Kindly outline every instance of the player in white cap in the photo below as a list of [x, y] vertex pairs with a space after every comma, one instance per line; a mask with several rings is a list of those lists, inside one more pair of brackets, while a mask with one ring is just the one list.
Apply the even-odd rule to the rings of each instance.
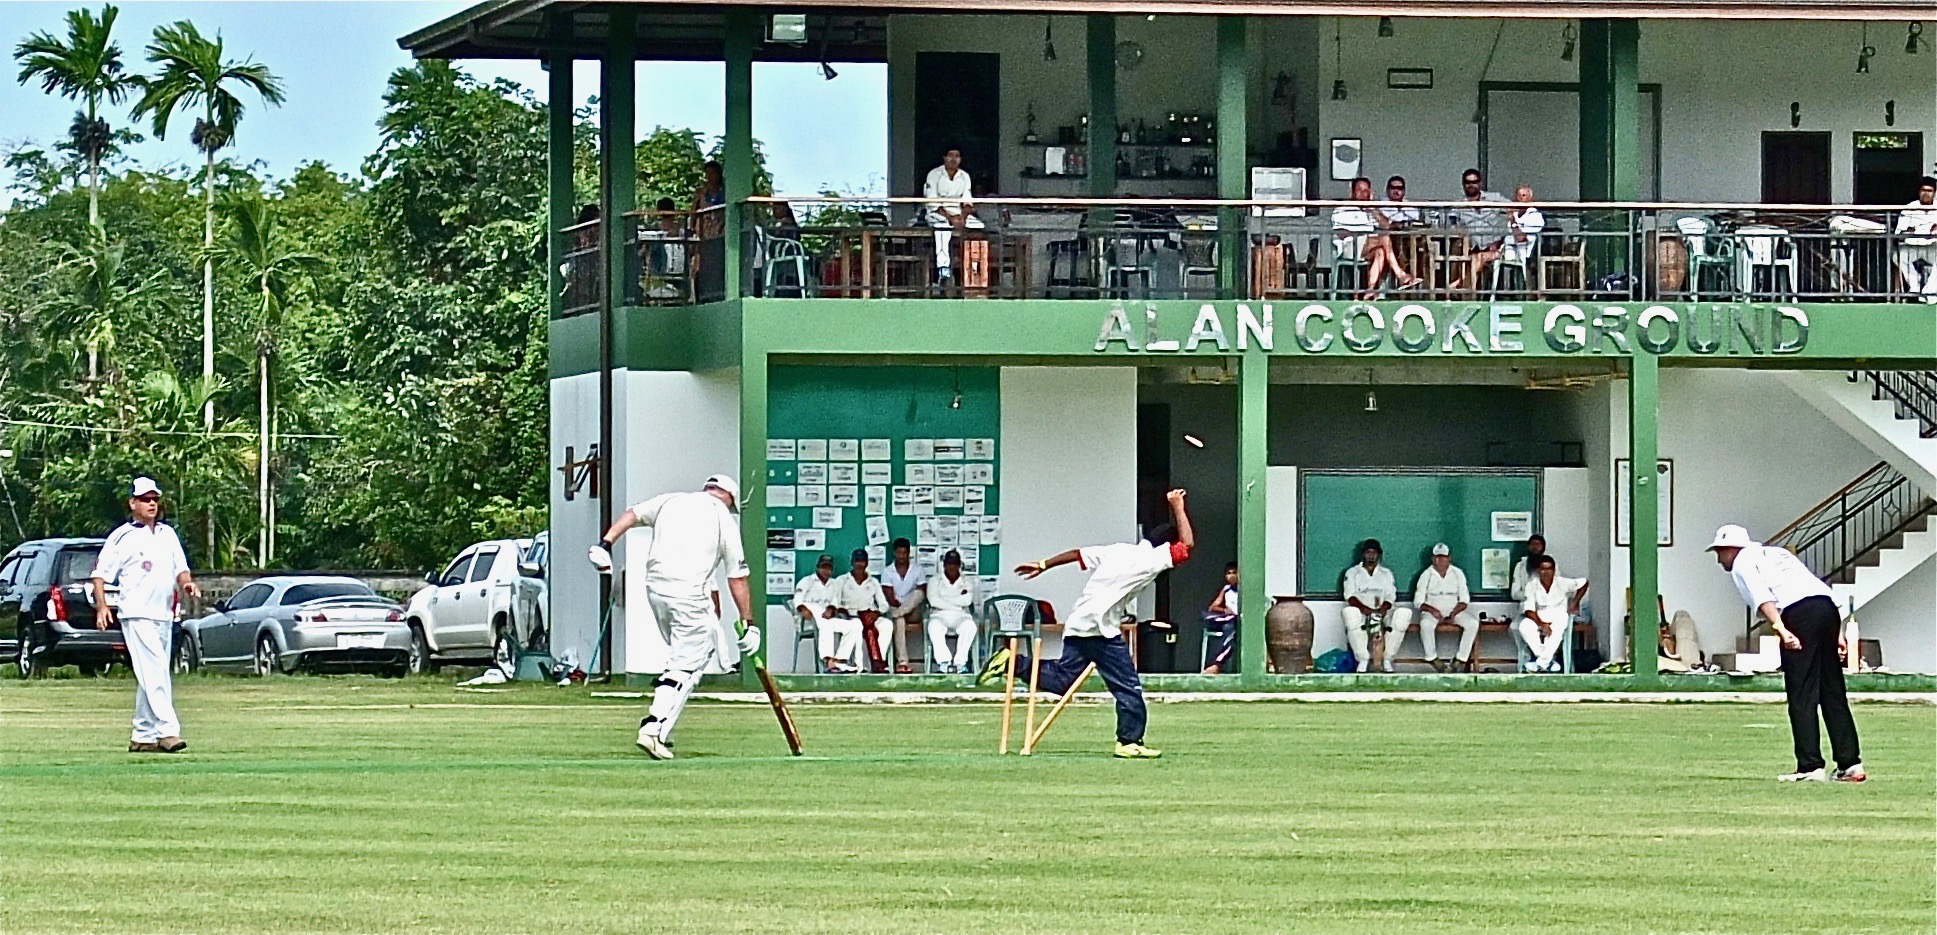
[[612, 573], [611, 549], [631, 526], [644, 525], [653, 529], [645, 560], [644, 581], [651, 610], [670, 648], [667, 664], [656, 684], [649, 712], [639, 728], [636, 744], [654, 759], [673, 759], [673, 729], [699, 678], [719, 646], [715, 638], [720, 618], [711, 596], [714, 577], [723, 565], [739, 619], [739, 649], [743, 656], [756, 652], [760, 644], [760, 630], [753, 623], [747, 567], [736, 512], [739, 489], [732, 476], [717, 474], [707, 478], [701, 491], [663, 494], [633, 506], [618, 517], [587, 556], [601, 575]]
[[[1446, 543], [1436, 543], [1431, 550], [1431, 565], [1416, 578], [1413, 595], [1418, 614], [1421, 640], [1426, 660], [1437, 671], [1448, 671], [1456, 666], [1463, 667], [1470, 663], [1479, 628], [1479, 620], [1469, 609], [1472, 600], [1466, 577], [1462, 569], [1452, 564], [1450, 548]], [[1455, 623], [1462, 631], [1455, 662], [1450, 664], [1437, 656], [1437, 625], [1446, 622]]]
[[[132, 519], [109, 534], [91, 573], [96, 629], [107, 630], [111, 617], [118, 618], [138, 688], [129, 753], [179, 753], [187, 748], [172, 700], [170, 655], [179, 591], [195, 598], [201, 595], [174, 529], [159, 520], [161, 491], [155, 480], [144, 476], [133, 479], [128, 505]], [[105, 588], [110, 581], [119, 587], [118, 606], [109, 606]]]

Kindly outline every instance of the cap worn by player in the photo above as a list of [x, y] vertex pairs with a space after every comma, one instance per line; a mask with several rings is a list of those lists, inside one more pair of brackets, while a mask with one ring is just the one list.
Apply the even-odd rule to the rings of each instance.
[[1705, 550], [1712, 551], [1722, 548], [1746, 548], [1757, 544], [1750, 536], [1745, 527], [1729, 523], [1718, 528], [1713, 542]]
[[1450, 549], [1448, 545], [1444, 543], [1437, 543], [1432, 548], [1431, 554], [1435, 556], [1450, 556]]
[[133, 478], [130, 497], [138, 499], [148, 495], [159, 496], [161, 491], [157, 482], [151, 478], [144, 476]]
[[733, 511], [738, 512], [740, 497], [740, 488], [732, 476], [725, 474], [717, 474], [707, 477], [702, 488], [711, 488], [720, 490], [728, 494], [731, 500], [730, 507]]

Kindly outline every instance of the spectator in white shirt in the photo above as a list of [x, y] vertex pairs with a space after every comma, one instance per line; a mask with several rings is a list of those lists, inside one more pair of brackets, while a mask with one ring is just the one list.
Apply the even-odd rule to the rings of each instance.
[[1368, 539], [1360, 546], [1361, 562], [1348, 569], [1344, 575], [1343, 592], [1347, 605], [1341, 611], [1348, 641], [1360, 672], [1368, 672], [1371, 659], [1370, 633], [1383, 628], [1385, 636], [1382, 670], [1393, 672], [1393, 661], [1412, 619], [1412, 610], [1395, 606], [1397, 594], [1395, 579], [1391, 570], [1381, 564], [1383, 551], [1378, 539]]
[[907, 631], [910, 624], [922, 625], [922, 610], [928, 578], [926, 569], [912, 558], [912, 545], [907, 538], [897, 538], [892, 545], [892, 560], [880, 576], [883, 593], [889, 605], [889, 615], [894, 631], [896, 671], [904, 675], [913, 671], [907, 643]]
[[794, 592], [793, 605], [796, 614], [804, 624], [814, 626], [818, 634], [817, 649], [825, 670], [831, 673], [844, 674], [856, 671], [855, 656], [861, 634], [861, 625], [858, 620], [832, 617], [830, 613], [833, 607], [833, 561], [831, 556], [822, 554], [817, 561], [814, 574], [801, 578]]
[[1518, 633], [1535, 657], [1528, 670], [1534, 672], [1561, 672], [1560, 653], [1570, 635], [1582, 601], [1589, 589], [1589, 581], [1584, 578], [1570, 578], [1557, 575], [1554, 558], [1543, 554], [1533, 561], [1534, 577], [1526, 586], [1522, 619], [1517, 622]]
[[1404, 202], [1408, 184], [1402, 175], [1389, 177], [1386, 187], [1386, 201], [1394, 204], [1383, 205], [1376, 210], [1383, 221], [1380, 226], [1388, 229], [1412, 227], [1422, 225], [1424, 220], [1422, 212], [1417, 208], [1400, 204]]
[[[1783, 781], [1824, 781], [1863, 782], [1867, 777], [1860, 755], [1858, 735], [1848, 700], [1840, 655], [1848, 653], [1847, 637], [1832, 591], [1791, 552], [1755, 542], [1741, 525], [1720, 526], [1709, 550], [1715, 552], [1718, 564], [1728, 571], [1745, 603], [1774, 629], [1781, 642], [1782, 667], [1797, 764], [1795, 772], [1777, 777]], [[1826, 776], [1817, 723], [1819, 707], [1838, 768], [1832, 776]]]
[[[941, 575], [928, 581], [926, 588], [928, 604], [932, 612], [926, 624], [934, 659], [944, 674], [967, 674], [974, 653], [977, 631], [974, 615], [975, 591], [973, 579], [962, 574], [962, 558], [958, 551], [951, 550], [944, 555]], [[957, 638], [956, 646], [951, 654], [947, 641], [950, 636]]]
[[1469, 663], [1479, 631], [1479, 620], [1469, 609], [1472, 599], [1464, 571], [1451, 563], [1449, 546], [1440, 543], [1433, 545], [1431, 565], [1421, 573], [1415, 583], [1413, 598], [1417, 610], [1422, 644], [1426, 661], [1437, 671], [1447, 671], [1454, 666], [1437, 657], [1437, 627], [1442, 623], [1453, 623], [1462, 630], [1456, 662], [1463, 666]]
[[[1524, 265], [1530, 262], [1538, 248], [1538, 239], [1545, 226], [1544, 216], [1537, 207], [1528, 206], [1511, 210], [1508, 221], [1509, 233], [1501, 245], [1501, 256], [1510, 263]], [[1528, 204], [1534, 200], [1534, 194], [1530, 185], [1523, 184], [1516, 187], [1513, 200], [1517, 203]]]
[[1923, 302], [1937, 304], [1937, 206], [1937, 177], [1926, 176], [1921, 179], [1917, 199], [1906, 205], [1906, 209], [1899, 214], [1896, 230], [1899, 237], [1896, 257], [1897, 266], [1904, 279], [1906, 291], [1920, 296]]
[[[1422, 281], [1408, 272], [1399, 261], [1390, 238], [1383, 230], [1391, 224], [1380, 210], [1348, 206], [1333, 209], [1334, 253], [1341, 259], [1364, 261], [1368, 265], [1359, 299], [1370, 300], [1377, 298], [1386, 273], [1390, 269], [1402, 288], [1412, 288]], [[1372, 202], [1372, 184], [1370, 179], [1362, 177], [1352, 180], [1350, 201]]]
[[1546, 552], [1546, 541], [1541, 534], [1533, 534], [1527, 541], [1527, 553], [1516, 564], [1511, 573], [1509, 596], [1516, 602], [1524, 601], [1526, 596], [1525, 590], [1527, 585], [1534, 577], [1533, 563]]
[[1222, 584], [1214, 598], [1202, 615], [1202, 624], [1207, 634], [1217, 637], [1215, 652], [1206, 659], [1202, 674], [1222, 674], [1231, 663], [1238, 642], [1240, 621], [1239, 585], [1240, 579], [1238, 563], [1230, 561], [1226, 567]]
[[832, 606], [824, 613], [824, 619], [844, 619], [857, 621], [864, 634], [872, 632], [873, 639], [862, 639], [868, 651], [870, 669], [876, 673], [885, 673], [890, 621], [881, 618], [890, 610], [880, 582], [868, 573], [869, 557], [866, 549], [855, 549], [851, 554], [851, 573], [836, 579], [832, 591]]
[[934, 235], [938, 277], [945, 282], [951, 278], [954, 234], [966, 229], [981, 229], [985, 226], [975, 214], [971, 199], [971, 179], [969, 173], [961, 169], [962, 155], [958, 149], [950, 149], [944, 154], [942, 164], [929, 171], [924, 184], [924, 197], [931, 200], [925, 215], [926, 222], [937, 231]]

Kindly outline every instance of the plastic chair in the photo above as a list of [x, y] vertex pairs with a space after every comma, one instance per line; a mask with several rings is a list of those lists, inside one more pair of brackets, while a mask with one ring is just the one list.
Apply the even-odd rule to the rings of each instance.
[[1179, 272], [1179, 285], [1182, 298], [1191, 298], [1191, 285], [1193, 278], [1209, 277], [1211, 297], [1216, 296], [1220, 271], [1218, 243], [1214, 236], [1186, 233], [1183, 238]]
[[1087, 266], [1087, 239], [1081, 237], [1052, 241], [1047, 246], [1047, 298], [1076, 298], [1081, 291], [1085, 298], [1093, 294], [1093, 284], [1085, 273]]
[[[1739, 227], [1733, 234], [1743, 269], [1742, 282], [1751, 295], [1772, 298], [1794, 298], [1799, 278], [1799, 262], [1795, 245], [1790, 233], [1783, 228], [1765, 225]], [[1758, 274], [1766, 271], [1769, 289], [1760, 290]]]
[[1364, 282], [1369, 273], [1369, 263], [1363, 259], [1363, 245], [1362, 236], [1354, 236], [1355, 246], [1352, 252], [1359, 255], [1349, 256], [1338, 248], [1338, 238], [1334, 238], [1334, 254], [1329, 268], [1330, 298], [1336, 300], [1350, 297], [1373, 286]]
[[[784, 288], [791, 288], [799, 298], [809, 297], [810, 280], [808, 255], [798, 239], [774, 236], [763, 229], [757, 229], [758, 236], [764, 261], [763, 268], [763, 296], [774, 297]], [[791, 269], [792, 281], [790, 286], [781, 286], [779, 272]]]
[[796, 612], [796, 629], [792, 657], [792, 671], [799, 671], [799, 654], [802, 642], [808, 643], [812, 649], [813, 670], [817, 675], [824, 672], [823, 662], [818, 654], [818, 621], [804, 619]]
[[[1512, 258], [1504, 252], [1491, 264], [1489, 294], [1489, 298], [1497, 298], [1501, 291], [1503, 279], [1509, 270], [1517, 277], [1518, 288], [1511, 291], [1522, 294], [1532, 292], [1529, 266], [1535, 259], [1536, 253], [1531, 249], [1526, 257]], [[1538, 244], [1538, 238], [1530, 238], [1530, 244]]]
[[1734, 270], [1735, 264], [1735, 244], [1733, 240], [1719, 234], [1708, 219], [1696, 217], [1683, 217], [1674, 222], [1687, 244], [1687, 287], [1690, 298], [1699, 301], [1708, 290], [1703, 289], [1703, 272], [1712, 272], [1720, 277], [1721, 286], [1718, 292], [1724, 296], [1732, 296], [1736, 291]]
[[983, 631], [986, 649], [981, 658], [986, 659], [995, 651], [998, 641], [1016, 638], [1033, 645], [1034, 640], [1040, 639], [1042, 631], [1042, 619], [1037, 599], [1017, 594], [1004, 594], [989, 598], [983, 605]]
[[1118, 298], [1132, 298], [1130, 287], [1134, 280], [1142, 296], [1149, 296], [1154, 270], [1144, 237], [1137, 232], [1119, 229], [1104, 234], [1101, 255], [1104, 262], [1108, 289]]
[[1561, 236], [1559, 249], [1551, 251], [1543, 248], [1537, 255], [1538, 281], [1537, 297], [1544, 298], [1547, 293], [1557, 291], [1555, 273], [1564, 272], [1568, 274], [1565, 280], [1567, 291], [1585, 293], [1585, 270], [1584, 241], [1578, 237]]

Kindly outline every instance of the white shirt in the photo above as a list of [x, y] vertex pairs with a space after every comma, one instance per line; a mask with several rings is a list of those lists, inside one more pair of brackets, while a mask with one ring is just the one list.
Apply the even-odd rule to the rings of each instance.
[[1408, 207], [1387, 206], [1376, 209], [1391, 223], [1397, 225], [1421, 223], [1423, 217], [1419, 209]]
[[724, 564], [728, 578], [746, 578], [750, 573], [745, 561], [738, 522], [722, 501], [708, 492], [665, 493], [630, 508], [640, 524], [652, 528], [652, 539], [646, 556], [645, 577], [648, 586], [666, 594], [705, 594], [710, 588], [716, 570]]
[[937, 166], [928, 173], [924, 186], [924, 197], [940, 200], [931, 205], [931, 209], [951, 214], [962, 214], [962, 202], [970, 197], [971, 182], [969, 173], [958, 168], [951, 179], [945, 166]]
[[936, 613], [949, 612], [959, 612], [974, 617], [975, 593], [974, 579], [967, 575], [961, 575], [951, 582], [948, 578], [945, 572], [928, 580], [926, 586], [926, 601]]
[[883, 588], [892, 588], [897, 601], [906, 601], [914, 591], [923, 587], [928, 581], [927, 575], [920, 561], [911, 558], [908, 570], [905, 574], [898, 571], [893, 562], [889, 562], [878, 575]]
[[1569, 602], [1574, 594], [1587, 583], [1586, 579], [1566, 577], [1556, 574], [1551, 588], [1543, 586], [1537, 576], [1527, 583], [1522, 607], [1523, 611], [1535, 613], [1544, 622], [1550, 625], [1557, 625], [1566, 622]]
[[1530, 564], [1530, 556], [1524, 556], [1519, 559], [1511, 573], [1509, 597], [1516, 601], [1524, 601], [1526, 594], [1526, 586], [1534, 577]]
[[1085, 547], [1078, 551], [1079, 567], [1093, 571], [1064, 626], [1065, 636], [1099, 636], [1114, 638], [1121, 635], [1120, 621], [1137, 594], [1160, 574], [1187, 559], [1189, 552], [1180, 542], [1159, 546], [1138, 542]]
[[1785, 549], [1763, 545], [1751, 545], [1738, 552], [1730, 575], [1744, 601], [1752, 609], [1772, 600], [1781, 611], [1806, 598], [1814, 596], [1834, 597], [1832, 590], [1809, 570], [1799, 558]]
[[1377, 230], [1377, 225], [1369, 211], [1365, 208], [1353, 207], [1341, 207], [1333, 209], [1332, 220], [1332, 227], [1339, 236], [1372, 233]]
[[[1544, 215], [1536, 208], [1528, 207], [1516, 210], [1510, 220], [1511, 228], [1525, 234], [1528, 239], [1523, 245], [1531, 245], [1538, 234], [1544, 230]], [[1509, 237], [1510, 242], [1518, 242]]]
[[1344, 597], [1348, 600], [1355, 598], [1376, 611], [1382, 603], [1396, 603], [1397, 592], [1395, 579], [1390, 569], [1382, 564], [1371, 572], [1367, 572], [1362, 563], [1355, 563], [1344, 575]]
[[1227, 584], [1220, 587], [1220, 594], [1226, 612], [1234, 615], [1239, 614], [1240, 591], [1238, 587]]
[[117, 585], [119, 590], [118, 613], [127, 618], [166, 621], [174, 620], [178, 575], [190, 569], [176, 533], [169, 525], [158, 521], [150, 528], [131, 521], [115, 529], [105, 541], [90, 576]]
[[1906, 238], [1901, 242], [1912, 245], [1928, 245], [1937, 242], [1937, 206], [1926, 206], [1920, 201], [1913, 200], [1899, 216], [1896, 232], [1900, 234], [1917, 234], [1926, 236]]
[[1471, 603], [1471, 597], [1466, 577], [1459, 567], [1450, 565], [1444, 577], [1431, 567], [1426, 568], [1416, 580], [1413, 598], [1416, 605], [1420, 607], [1430, 606], [1444, 613], [1449, 613], [1457, 606]]
[[805, 606], [817, 619], [823, 611], [833, 603], [833, 588], [835, 581], [832, 577], [824, 583], [817, 574], [811, 574], [798, 581], [793, 597], [792, 605], [797, 611]]
[[886, 613], [889, 609], [879, 579], [871, 575], [862, 581], [856, 582], [851, 573], [842, 575], [834, 579], [832, 589], [832, 606], [854, 615], [864, 611]]

